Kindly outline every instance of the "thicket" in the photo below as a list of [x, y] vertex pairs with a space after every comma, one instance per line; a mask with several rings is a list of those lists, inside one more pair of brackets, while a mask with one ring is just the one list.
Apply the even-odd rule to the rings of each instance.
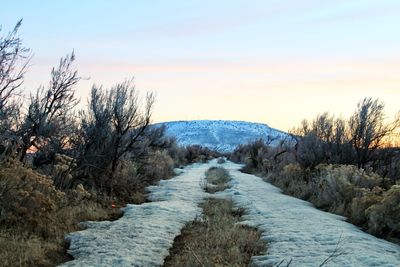
[[353, 114], [349, 119], [337, 118], [327, 113], [320, 114], [311, 122], [304, 120], [299, 127], [293, 129], [287, 139], [276, 146], [271, 146], [269, 141], [261, 140], [245, 145], [241, 145], [231, 154], [230, 159], [237, 162], [245, 163], [244, 171], [258, 174], [279, 187], [286, 193], [311, 202], [317, 207], [327, 211], [346, 216], [350, 222], [377, 236], [399, 242], [400, 238], [399, 212], [400, 178], [400, 148], [398, 144], [400, 120], [398, 115], [392, 122], [387, 122], [384, 110], [384, 104], [377, 99], [365, 98], [359, 102]]
[[[13, 30], [5, 34], [0, 31], [0, 248], [11, 246], [13, 251], [0, 249], [0, 255], [5, 265], [40, 266], [54, 265], [65, 259], [65, 252], [61, 245], [66, 232], [77, 230], [79, 221], [112, 218], [121, 213], [112, 207], [119, 207], [125, 203], [139, 203], [145, 200], [144, 188], [148, 185], [174, 174], [174, 169], [196, 161], [203, 161], [217, 155], [200, 147], [180, 148], [174, 139], [166, 137], [164, 127], [151, 127], [151, 117], [155, 100], [154, 94], [150, 93], [142, 98], [130, 78], [109, 88], [93, 85], [86, 107], [78, 109], [78, 100], [75, 95], [75, 89], [81, 78], [75, 66], [75, 56], [74, 52], [63, 57], [51, 71], [49, 84], [33, 90], [29, 97], [25, 97], [21, 89], [32, 55], [29, 49], [25, 48], [18, 32], [22, 21], [19, 21]], [[50, 255], [59, 255], [49, 260]]]

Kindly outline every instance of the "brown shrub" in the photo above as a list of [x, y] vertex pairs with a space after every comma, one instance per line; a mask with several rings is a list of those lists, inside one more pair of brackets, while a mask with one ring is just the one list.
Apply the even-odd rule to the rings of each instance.
[[174, 162], [172, 158], [168, 155], [167, 151], [163, 150], [157, 150], [149, 156], [148, 160], [146, 164], [147, 165], [145, 171], [146, 175], [152, 179], [157, 180], [169, 178], [173, 174]]
[[185, 149], [185, 162], [191, 164], [189, 163], [200, 162], [206, 162], [209, 160], [220, 156], [220, 153], [211, 150], [205, 147], [203, 147], [199, 145], [190, 145], [192, 146], [187, 146]]
[[28, 228], [34, 232], [40, 232], [44, 234], [48, 232], [46, 228], [49, 223], [53, 221], [53, 214], [56, 210], [61, 200], [65, 197], [64, 193], [56, 189], [51, 178], [41, 174], [31, 169], [25, 167], [18, 163], [12, 165], [6, 166], [0, 170], [0, 221], [7, 224], [15, 224], [22, 225], [26, 228]]
[[400, 185], [393, 185], [388, 191], [383, 194], [383, 198], [379, 203], [375, 204], [368, 208], [366, 212], [368, 219], [368, 231], [373, 234], [381, 236], [397, 237], [398, 239], [400, 236]]
[[366, 188], [356, 189], [356, 197], [354, 197], [350, 205], [350, 207], [346, 215], [352, 223], [363, 226], [367, 223], [367, 219], [366, 210], [371, 206], [375, 204], [381, 202], [383, 193], [384, 192], [382, 188], [378, 187], [374, 187], [372, 190]]
[[371, 189], [380, 184], [381, 178], [377, 175], [373, 173], [367, 173], [364, 171], [359, 169], [355, 166], [349, 165], [331, 165], [321, 164], [317, 166], [312, 178], [311, 184], [313, 193], [310, 199], [317, 207], [323, 208], [331, 212], [343, 215], [347, 214], [348, 206], [356, 195], [358, 188], [364, 188]]
[[67, 245], [64, 238], [67, 233], [83, 229], [79, 226], [79, 222], [90, 220], [96, 220], [115, 219], [121, 216], [122, 212], [118, 209], [105, 209], [100, 205], [92, 201], [83, 201], [75, 206], [66, 206], [59, 209], [53, 213], [53, 221], [49, 224], [41, 226], [47, 228], [48, 233], [46, 236], [40, 235], [28, 229], [14, 225], [7, 227], [3, 224], [0, 228], [0, 260], [0, 266], [54, 266], [66, 261], [71, 260], [71, 256], [66, 253]]
[[[112, 184], [114, 194], [107, 196], [107, 192], [99, 197], [104, 200], [105, 198], [109, 197], [111, 201], [117, 201], [127, 203], [132, 203], [139, 204], [144, 202], [146, 195], [145, 188], [150, 185], [155, 183], [162, 179], [167, 179], [174, 175], [174, 161], [165, 150], [157, 150], [151, 151], [144, 157], [136, 160], [127, 159], [129, 158], [122, 159], [118, 167], [113, 175]], [[101, 187], [98, 191], [102, 191]]]
[[308, 199], [311, 194], [310, 188], [308, 184], [307, 178], [308, 176], [308, 172], [303, 170], [299, 164], [295, 163], [291, 163], [283, 167], [283, 169], [278, 175], [272, 174], [268, 176], [267, 180], [271, 182], [282, 189], [284, 193], [303, 199]]
[[50, 174], [50, 175], [53, 179], [56, 186], [58, 188], [63, 190], [71, 187], [73, 178], [72, 173], [72, 169], [76, 167], [76, 164], [73, 158], [66, 156], [68, 155], [58, 154], [58, 152], [55, 156], [55, 164], [51, 166], [52, 170]]
[[83, 201], [88, 200], [92, 198], [92, 194], [87, 191], [82, 184], [78, 184], [75, 189], [71, 190], [68, 190], [66, 197], [61, 205], [64, 206], [74, 206], [78, 205]]

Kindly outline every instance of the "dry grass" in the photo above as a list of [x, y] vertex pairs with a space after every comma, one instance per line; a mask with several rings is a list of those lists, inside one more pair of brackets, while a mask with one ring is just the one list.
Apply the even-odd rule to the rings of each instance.
[[54, 266], [72, 259], [66, 252], [68, 246], [63, 239], [67, 233], [83, 229], [79, 226], [79, 222], [89, 220], [111, 220], [120, 217], [123, 213], [118, 209], [106, 209], [94, 202], [87, 201], [75, 206], [62, 208], [55, 213], [53, 222], [47, 225], [47, 232], [41, 233], [29, 233], [24, 228], [8, 227], [4, 225], [0, 228], [0, 260], [0, 266]]
[[219, 164], [223, 164], [227, 161], [223, 158], [218, 158], [217, 163]]
[[51, 261], [47, 259], [48, 257], [46, 256], [47, 252], [54, 251], [56, 250], [57, 245], [47, 242], [42, 240], [36, 236], [27, 236], [24, 234], [16, 232], [12, 233], [6, 230], [2, 230], [0, 233], [0, 255], [1, 259], [0, 266], [51, 266]]
[[[250, 259], [253, 255], [258, 255], [265, 250], [265, 243], [260, 240], [260, 233], [255, 229], [240, 224], [240, 218], [243, 214], [243, 210], [235, 209], [231, 200], [210, 198], [201, 206], [203, 209], [203, 216], [186, 225], [182, 231], [182, 234], [175, 239], [174, 245], [165, 261], [164, 266], [170, 267], [175, 266], [248, 266]], [[228, 187], [228, 182], [230, 178], [227, 170], [220, 167], [212, 167], [206, 173], [206, 178], [208, 182], [214, 185], [212, 192], [223, 190]]]
[[170, 255], [165, 261], [165, 266], [248, 266], [251, 256], [260, 254], [265, 248], [265, 244], [260, 239], [260, 233], [254, 229], [239, 224], [241, 212], [233, 209], [232, 201], [228, 200], [209, 198], [202, 206], [204, 213], [204, 217], [195, 220], [184, 228], [181, 235], [175, 239], [174, 247], [170, 250]]
[[206, 192], [210, 193], [214, 193], [220, 191], [222, 191], [229, 187], [228, 183], [230, 179], [229, 172], [225, 169], [221, 167], [211, 167], [206, 173], [206, 179], [208, 184], [206, 185], [205, 190]]

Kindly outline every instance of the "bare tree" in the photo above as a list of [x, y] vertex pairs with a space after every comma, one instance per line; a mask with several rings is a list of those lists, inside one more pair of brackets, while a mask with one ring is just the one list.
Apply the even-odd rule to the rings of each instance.
[[321, 163], [329, 163], [332, 158], [332, 149], [334, 140], [335, 128], [334, 117], [329, 114], [326, 111], [325, 113], [318, 115], [313, 121], [309, 122], [307, 120], [303, 120], [300, 127], [294, 129], [293, 132], [296, 136], [297, 144], [295, 145], [296, 157], [300, 164], [305, 168], [310, 168], [312, 169]]
[[[150, 122], [155, 96], [151, 93], [147, 94], [144, 105], [139, 101], [138, 94], [133, 84], [133, 80], [128, 80], [124, 82], [116, 85], [109, 90], [103, 90], [101, 87], [93, 86], [88, 111], [82, 113], [82, 134], [85, 144], [81, 152], [79, 163], [79, 171], [83, 177], [95, 172], [109, 175], [108, 180], [108, 188], [112, 191], [114, 180], [114, 175], [122, 157], [128, 153], [133, 151], [143, 136]], [[100, 181], [100, 187], [103, 187], [103, 181]]]
[[69, 127], [71, 120], [71, 112], [78, 102], [74, 95], [74, 87], [81, 78], [78, 76], [78, 72], [74, 70], [72, 64], [75, 59], [74, 51], [61, 60], [57, 68], [53, 68], [51, 72], [51, 80], [48, 88], [41, 87], [37, 91], [35, 95], [31, 95], [28, 111], [26, 115], [21, 129], [22, 143], [20, 154], [20, 162], [24, 161], [27, 150], [32, 147], [39, 151], [43, 146], [49, 143], [50, 139], [55, 138], [68, 138], [62, 133]]
[[131, 150], [138, 139], [143, 134], [150, 122], [153, 104], [155, 99], [154, 94], [147, 94], [144, 110], [140, 111], [139, 108], [137, 93], [133, 85], [133, 80], [129, 80], [123, 83], [118, 84], [109, 92], [109, 96], [112, 107], [112, 123], [115, 130], [114, 141], [113, 139], [114, 149], [112, 159], [112, 172], [114, 172], [117, 166], [119, 159], [126, 153]]
[[[17, 89], [21, 86], [24, 81], [24, 76], [26, 72], [30, 57], [28, 53], [30, 50], [26, 48], [22, 45], [22, 40], [18, 35], [18, 31], [22, 23], [22, 18], [16, 25], [13, 30], [4, 36], [0, 36], [0, 110], [2, 110], [9, 102], [12, 97], [15, 93]], [[1, 26], [0, 29], [1, 32]]]
[[18, 35], [18, 31], [21, 25], [22, 21], [20, 19], [12, 31], [5, 35], [0, 37], [0, 154], [0, 158], [4, 159], [13, 154], [18, 139], [15, 132], [17, 123], [20, 115], [20, 107], [14, 102], [18, 89], [24, 83], [24, 76], [27, 70], [30, 57], [29, 50], [22, 45], [22, 40]]
[[351, 144], [351, 141], [348, 132], [348, 127], [345, 119], [341, 118], [337, 118], [334, 122], [333, 137], [331, 148], [331, 153], [332, 153], [331, 157], [332, 163], [341, 164], [354, 164], [354, 150]]
[[398, 128], [400, 120], [396, 120], [391, 123], [384, 123], [385, 116], [384, 111], [384, 103], [377, 99], [365, 98], [358, 103], [356, 110], [349, 120], [349, 129], [351, 138], [351, 142], [356, 152], [358, 167], [364, 167], [369, 162], [374, 151], [382, 146], [384, 139]]

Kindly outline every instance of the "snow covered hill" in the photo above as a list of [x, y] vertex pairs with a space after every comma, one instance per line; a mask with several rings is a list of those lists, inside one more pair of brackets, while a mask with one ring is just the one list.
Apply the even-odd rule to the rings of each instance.
[[194, 145], [200, 145], [221, 152], [232, 152], [238, 145], [243, 144], [259, 139], [267, 140], [272, 138], [273, 140], [272, 145], [276, 144], [282, 140], [288, 138], [288, 134], [270, 127], [266, 124], [246, 122], [242, 121], [209, 120], [195, 120], [193, 121], [181, 121], [167, 122], [155, 124], [155, 126], [165, 125], [166, 129], [166, 134], [169, 136], [176, 137], [179, 144], [183, 146]]

